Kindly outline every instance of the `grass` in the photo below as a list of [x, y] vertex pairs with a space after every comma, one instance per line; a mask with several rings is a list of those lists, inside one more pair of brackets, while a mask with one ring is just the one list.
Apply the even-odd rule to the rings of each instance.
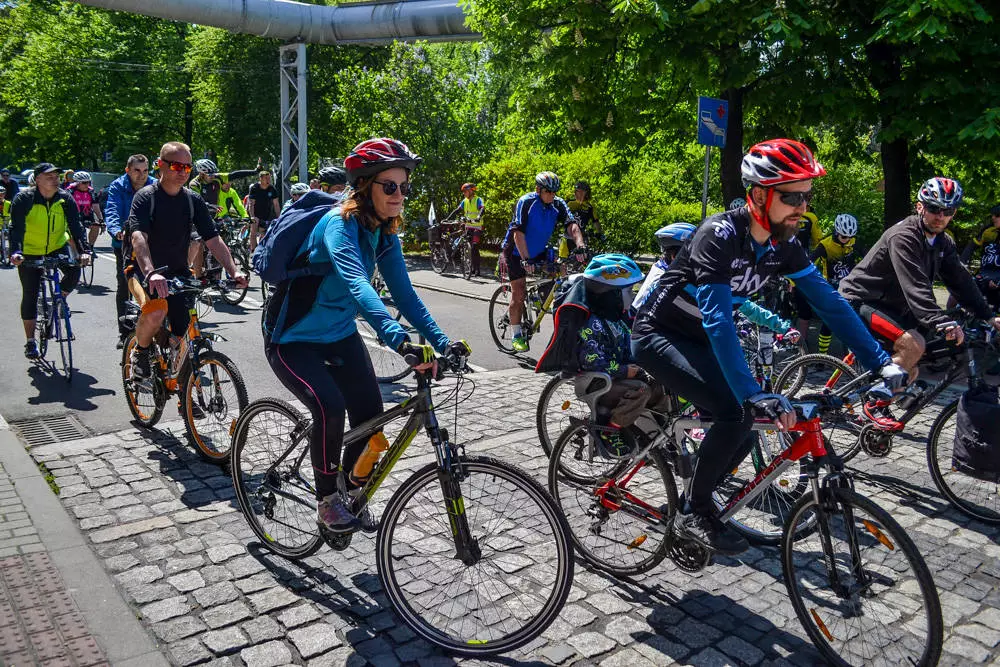
[[36, 464], [43, 475], [45, 480], [55, 495], [60, 496], [60, 488], [53, 474], [42, 461]]

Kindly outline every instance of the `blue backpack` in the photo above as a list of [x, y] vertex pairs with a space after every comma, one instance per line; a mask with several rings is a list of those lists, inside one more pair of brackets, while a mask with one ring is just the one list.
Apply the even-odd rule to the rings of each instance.
[[332, 271], [332, 264], [326, 262], [317, 264], [309, 263], [307, 253], [300, 253], [300, 248], [318, 223], [327, 214], [341, 201], [339, 196], [316, 190], [311, 190], [285, 210], [269, 226], [256, 248], [251, 258], [252, 270], [268, 283], [276, 285], [288, 279], [311, 275], [326, 275]]

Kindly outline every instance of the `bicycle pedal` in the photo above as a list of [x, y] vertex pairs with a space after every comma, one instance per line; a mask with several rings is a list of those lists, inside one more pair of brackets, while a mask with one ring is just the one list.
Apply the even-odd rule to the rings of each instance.
[[355, 531], [340, 533], [335, 533], [318, 524], [318, 531], [321, 537], [330, 548], [336, 551], [342, 551], [347, 549], [350, 545]]

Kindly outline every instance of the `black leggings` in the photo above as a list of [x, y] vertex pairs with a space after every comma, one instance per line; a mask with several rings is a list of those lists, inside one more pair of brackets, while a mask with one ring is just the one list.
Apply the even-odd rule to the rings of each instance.
[[[310, 449], [318, 499], [336, 492], [336, 476], [341, 467], [341, 456], [346, 412], [353, 427], [383, 412], [381, 394], [367, 350], [360, 335], [356, 333], [345, 339], [329, 344], [298, 342], [267, 345], [266, 356], [272, 369], [283, 385], [309, 408], [313, 422]], [[343, 455], [343, 470], [350, 471], [367, 443], [360, 440]]]
[[[37, 302], [41, 282], [44, 277], [44, 269], [22, 266], [18, 266], [18, 273], [22, 288], [22, 298], [20, 308], [21, 320], [31, 321], [37, 319]], [[80, 267], [60, 266], [61, 277], [60, 288], [64, 297], [68, 296], [79, 282], [81, 271]], [[49, 257], [66, 256], [65, 251], [61, 250], [48, 254]], [[24, 260], [38, 260], [41, 256], [26, 256]]]
[[677, 334], [662, 335], [656, 333], [632, 338], [633, 359], [672, 392], [685, 398], [695, 405], [702, 416], [711, 416], [714, 422], [699, 447], [688, 501], [692, 512], [704, 515], [715, 514], [712, 494], [725, 475], [738, 466], [750, 451], [754, 442], [752, 430], [753, 415], [740, 404], [730, 390], [721, 368], [709, 344], [691, 340]]

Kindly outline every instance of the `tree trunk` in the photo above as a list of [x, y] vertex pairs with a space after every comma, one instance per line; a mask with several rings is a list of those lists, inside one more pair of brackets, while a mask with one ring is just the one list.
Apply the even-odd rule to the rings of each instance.
[[193, 101], [190, 77], [185, 85], [184, 120], [184, 142], [189, 146], [193, 146]]
[[743, 104], [745, 92], [743, 88], [729, 88], [722, 92], [722, 99], [728, 100], [728, 119], [726, 137], [726, 145], [721, 149], [720, 170], [720, 178], [724, 207], [734, 198], [746, 198], [746, 191], [742, 184], [740, 167], [743, 155]]
[[[881, 160], [883, 169], [884, 187], [883, 195], [884, 207], [883, 223], [886, 229], [911, 213], [910, 174], [908, 155], [908, 137], [898, 136], [892, 140], [881, 140]], [[897, 49], [891, 45], [881, 42], [874, 42], [866, 47], [869, 69], [869, 79], [878, 96], [878, 109], [881, 126], [880, 134], [893, 130], [895, 100], [892, 89], [901, 80], [902, 66]]]

